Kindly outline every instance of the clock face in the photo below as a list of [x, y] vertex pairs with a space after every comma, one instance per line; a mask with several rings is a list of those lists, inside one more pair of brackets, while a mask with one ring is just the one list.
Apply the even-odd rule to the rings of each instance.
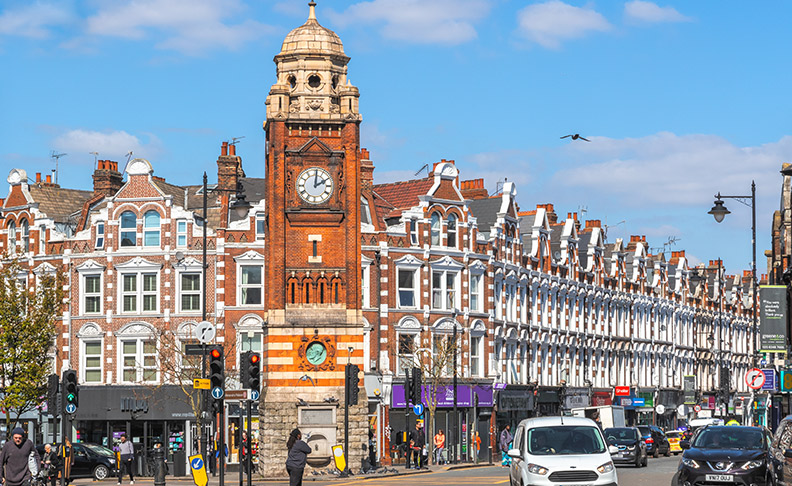
[[297, 179], [297, 191], [301, 198], [305, 201], [312, 204], [319, 204], [327, 201], [333, 193], [333, 180], [328, 171], [318, 167], [312, 167], [301, 172]]
[[306, 352], [306, 357], [309, 363], [313, 365], [318, 365], [322, 364], [325, 360], [327, 356], [327, 350], [323, 344], [319, 342], [313, 342], [307, 347]]

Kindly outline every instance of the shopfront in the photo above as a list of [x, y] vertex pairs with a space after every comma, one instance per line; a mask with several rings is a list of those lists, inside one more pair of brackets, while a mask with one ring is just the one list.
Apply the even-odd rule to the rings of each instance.
[[73, 423], [72, 437], [73, 441], [96, 443], [112, 449], [117, 447], [121, 436], [125, 433], [135, 448], [137, 475], [148, 475], [147, 460], [154, 443], [161, 442], [168, 451], [168, 461], [172, 466], [171, 473], [175, 475], [186, 475], [187, 454], [198, 449], [197, 431], [190, 425], [195, 419], [189, 400], [179, 386], [165, 386], [154, 389], [134, 386], [110, 386], [96, 387], [82, 386], [80, 392], [80, 404]]
[[564, 410], [568, 412], [574, 409], [588, 407], [590, 404], [590, 389], [583, 387], [567, 387], [563, 389], [564, 406]]
[[505, 389], [498, 391], [497, 396], [497, 429], [501, 430], [507, 425], [511, 425], [513, 431], [521, 420], [534, 416], [534, 387], [522, 385], [507, 385]]
[[591, 405], [594, 406], [606, 406], [613, 405], [612, 395], [610, 390], [592, 390]]
[[555, 416], [560, 415], [561, 399], [561, 387], [540, 387], [537, 391], [535, 398], [536, 407], [535, 408], [536, 416]]

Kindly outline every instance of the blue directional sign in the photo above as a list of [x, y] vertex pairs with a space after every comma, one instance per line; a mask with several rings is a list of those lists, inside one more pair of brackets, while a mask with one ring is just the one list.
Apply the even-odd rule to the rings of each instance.
[[416, 416], [422, 416], [424, 412], [424, 405], [420, 403], [413, 406], [413, 411]]
[[258, 400], [260, 396], [260, 392], [257, 390], [252, 390], [251, 393], [251, 399], [255, 401], [256, 400]]
[[77, 408], [77, 406], [73, 403], [68, 403], [66, 406], [66, 412], [70, 414], [72, 414], [76, 412]]
[[204, 463], [203, 464], [203, 460], [199, 457], [196, 457], [192, 459], [191, 463], [190, 463], [192, 468], [198, 470], [202, 468]]
[[211, 395], [213, 398], [218, 400], [223, 398], [224, 394], [224, 390], [220, 387], [214, 387], [211, 391]]
[[777, 379], [776, 371], [773, 369], [762, 369], [762, 371], [765, 376], [765, 381], [761, 388], [761, 390], [775, 391], [777, 386], [777, 382], [776, 377]]
[[645, 405], [645, 399], [643, 398], [633, 398], [632, 401], [632, 405], [635, 407], [644, 407]]

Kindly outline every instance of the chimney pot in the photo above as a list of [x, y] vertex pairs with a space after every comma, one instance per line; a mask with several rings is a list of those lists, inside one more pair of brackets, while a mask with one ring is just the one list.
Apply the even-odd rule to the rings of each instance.
[[221, 151], [221, 155], [223, 156], [228, 155], [228, 142], [225, 142], [225, 140], [222, 144]]
[[51, 183], [51, 175], [47, 174], [49, 175], [46, 175], [46, 183], [49, 184]]
[[42, 174], [39, 172], [37, 172], [36, 175], [36, 183], [41, 183], [41, 178]]
[[229, 155], [234, 156], [236, 155], [235, 146], [234, 144], [230, 144], [229, 147]]

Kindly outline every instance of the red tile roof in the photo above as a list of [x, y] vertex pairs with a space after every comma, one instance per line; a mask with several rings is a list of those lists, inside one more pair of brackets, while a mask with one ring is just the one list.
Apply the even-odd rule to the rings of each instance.
[[373, 187], [373, 191], [383, 199], [398, 209], [404, 209], [419, 205], [418, 197], [422, 195], [426, 195], [431, 188], [434, 182], [434, 178], [428, 177], [428, 178], [375, 185]]

